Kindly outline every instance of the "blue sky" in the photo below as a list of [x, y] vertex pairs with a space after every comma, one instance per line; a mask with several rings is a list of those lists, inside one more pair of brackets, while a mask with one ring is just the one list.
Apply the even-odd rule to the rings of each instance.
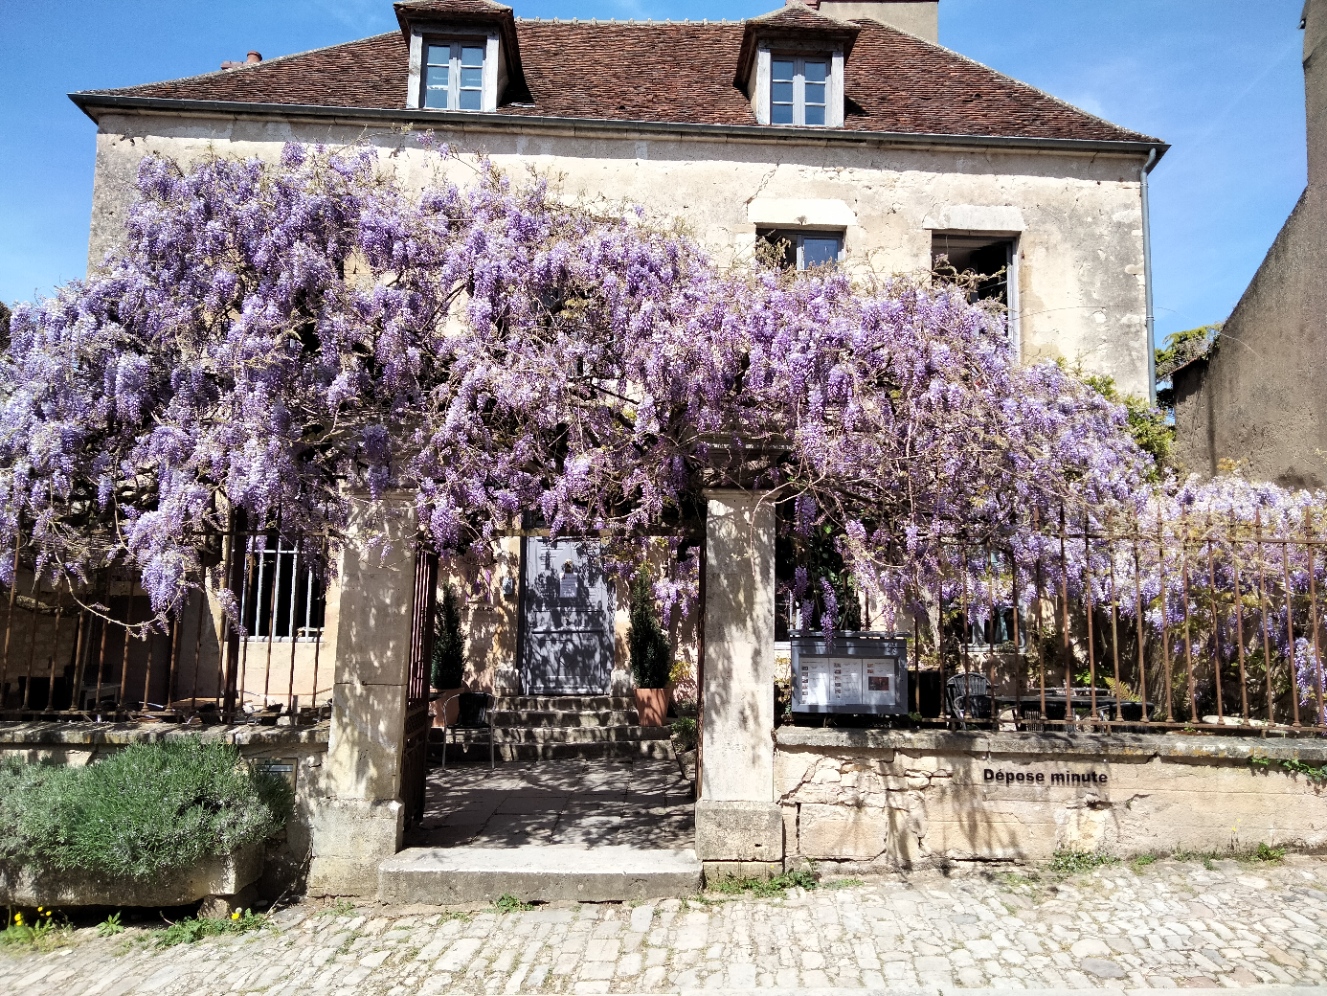
[[[1152, 193], [1156, 308], [1158, 336], [1227, 317], [1305, 184], [1304, 111], [1298, 20], [1303, 0], [941, 0], [941, 43], [1125, 126], [1163, 138], [1174, 147], [1153, 174]], [[69, 91], [131, 84], [205, 72], [254, 48], [270, 57], [395, 29], [391, 0], [0, 0], [0, 31], [8, 42], [0, 73], [0, 301], [27, 300], [83, 273], [91, 201], [95, 128], [64, 96]], [[513, 0], [518, 15], [535, 17], [742, 18], [772, 9], [779, 0], [747, 0], [719, 5], [691, 0]]]

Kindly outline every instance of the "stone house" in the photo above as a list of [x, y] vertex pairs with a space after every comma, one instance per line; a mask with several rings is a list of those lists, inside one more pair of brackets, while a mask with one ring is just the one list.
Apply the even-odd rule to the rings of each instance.
[[[1166, 145], [1102, 120], [939, 46], [937, 0], [798, 1], [746, 22], [610, 22], [526, 20], [492, 0], [402, 0], [395, 5], [400, 31], [266, 61], [255, 52], [245, 64], [186, 79], [71, 95], [98, 126], [90, 257], [93, 263], [117, 236], [142, 156], [161, 152], [184, 162], [207, 153], [275, 158], [284, 142], [369, 143], [423, 174], [423, 154], [409, 131], [429, 130], [463, 156], [485, 154], [507, 169], [531, 166], [558, 181], [569, 198], [633, 201], [681, 218], [722, 261], [741, 266], [762, 238], [781, 242], [793, 267], [828, 261], [885, 274], [927, 272], [941, 254], [959, 268], [999, 275], [982, 289], [1008, 303], [1013, 342], [1024, 358], [1057, 358], [1112, 377], [1124, 391], [1145, 394], [1151, 389], [1146, 179]], [[513, 568], [469, 614], [471, 681], [541, 692], [604, 693], [624, 657], [625, 601], [585, 575], [579, 653], [570, 667], [558, 649], [573, 639], [543, 618], [530, 592], [582, 565], [568, 546], [514, 537], [503, 542]], [[334, 636], [337, 593], [304, 595], [290, 553], [272, 549], [262, 555], [292, 591], [276, 599], [304, 615], [270, 625], [266, 645], [323, 628]], [[298, 646], [290, 653], [291, 688], [321, 699], [316, 657]], [[185, 637], [208, 626], [184, 622]]]
[[1320, 388], [1327, 342], [1327, 286], [1321, 278], [1320, 262], [1327, 247], [1327, 2], [1307, 0], [1301, 20], [1307, 120], [1308, 184], [1221, 332], [1215, 352], [1187, 364], [1173, 373], [1177, 457], [1188, 470], [1210, 476], [1229, 464], [1238, 466], [1249, 476], [1293, 486], [1322, 487], [1327, 481], [1327, 408]]

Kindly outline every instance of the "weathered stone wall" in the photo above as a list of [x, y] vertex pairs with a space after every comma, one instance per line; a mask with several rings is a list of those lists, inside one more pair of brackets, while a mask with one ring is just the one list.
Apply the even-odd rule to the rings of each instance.
[[263, 895], [273, 898], [289, 891], [302, 891], [311, 848], [311, 814], [321, 791], [321, 774], [327, 750], [329, 727], [326, 722], [310, 727], [224, 726], [193, 728], [167, 723], [117, 724], [28, 722], [0, 724], [0, 759], [19, 759], [27, 763], [47, 763], [81, 766], [132, 744], [191, 737], [234, 744], [248, 762], [269, 765], [271, 771], [289, 779], [295, 790], [295, 809], [284, 833], [267, 845], [260, 889]]
[[[519, 133], [510, 121], [491, 127], [451, 127], [439, 116], [436, 137], [467, 155], [483, 153], [515, 173], [530, 165], [552, 179], [562, 196], [608, 205], [626, 200], [681, 219], [727, 264], [750, 259], [758, 225], [844, 228], [847, 257], [855, 268], [885, 275], [929, 270], [932, 229], [998, 232], [1017, 235], [1019, 248], [1020, 345], [1024, 358], [1060, 358], [1093, 372], [1112, 375], [1126, 392], [1148, 393], [1139, 156], [1018, 149], [901, 146], [859, 139], [766, 142], [717, 137], [624, 132], [608, 139], [567, 133]], [[101, 112], [89, 257], [94, 264], [121, 231], [139, 161], [152, 152], [187, 162], [213, 154], [275, 158], [287, 140], [339, 144], [362, 141], [385, 150], [405, 150], [388, 162], [414, 184], [424, 184], [434, 169], [414, 138], [396, 126], [249, 119], [233, 116], [176, 116]], [[461, 183], [473, 175], [467, 165], [453, 164], [449, 174]]]
[[[774, 781], [784, 816], [786, 861], [834, 862], [867, 868], [904, 868], [969, 861], [1045, 860], [1058, 850], [1099, 851], [1118, 856], [1179, 851], [1244, 852], [1262, 843], [1315, 850], [1327, 847], [1327, 788], [1274, 764], [1289, 757], [1319, 765], [1327, 761], [1327, 746], [1318, 741], [1259, 741], [1155, 735], [1090, 736], [813, 729], [788, 727], [778, 730]], [[1250, 756], [1273, 759], [1266, 767], [1250, 764]]]

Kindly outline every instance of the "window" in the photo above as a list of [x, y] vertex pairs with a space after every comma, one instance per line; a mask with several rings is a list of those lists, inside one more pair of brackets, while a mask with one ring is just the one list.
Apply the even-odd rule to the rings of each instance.
[[809, 125], [825, 125], [831, 61], [827, 58], [812, 59], [774, 56], [771, 60], [770, 119], [772, 124]]
[[757, 238], [775, 247], [782, 256], [782, 262], [785, 268], [803, 270], [813, 267], [833, 264], [841, 260], [843, 253], [843, 232], [792, 230], [769, 229], [757, 231]]
[[324, 621], [325, 595], [323, 584], [309, 567], [302, 563], [295, 547], [269, 534], [251, 537], [245, 569], [246, 579], [241, 615], [250, 639], [316, 639], [322, 631]]
[[483, 84], [485, 45], [482, 41], [425, 43], [423, 106], [427, 108], [470, 110], [483, 110]]
[[968, 272], [977, 277], [970, 295], [972, 300], [995, 300], [1007, 306], [1011, 304], [1011, 276], [1014, 270], [1015, 254], [1014, 239], [1004, 237], [949, 233], [936, 231], [932, 233], [932, 259], [934, 272], [941, 279], [952, 279]]

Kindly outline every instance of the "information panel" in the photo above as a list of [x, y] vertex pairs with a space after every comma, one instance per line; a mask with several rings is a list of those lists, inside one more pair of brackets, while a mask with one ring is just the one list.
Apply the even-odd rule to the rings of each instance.
[[792, 639], [793, 663], [793, 711], [873, 714], [892, 714], [906, 712], [906, 641], [898, 638], [857, 634], [837, 636], [828, 641], [821, 637], [801, 637]]

